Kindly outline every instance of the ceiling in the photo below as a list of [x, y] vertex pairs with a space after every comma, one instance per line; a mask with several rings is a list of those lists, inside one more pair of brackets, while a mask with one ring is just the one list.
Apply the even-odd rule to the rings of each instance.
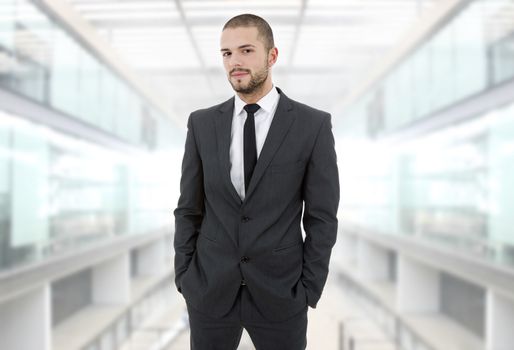
[[122, 59], [143, 78], [156, 94], [160, 95], [181, 118], [186, 119], [191, 111], [218, 103], [230, 97], [233, 93], [224, 73], [219, 46], [220, 32], [225, 22], [233, 16], [243, 13], [253, 13], [266, 19], [272, 27], [279, 54], [278, 61], [273, 68], [273, 80], [289, 97], [328, 111], [350, 91], [380, 59], [406, 35], [415, 22], [435, 4], [436, 0], [209, 0], [68, 0], [71, 5], [94, 27], [102, 38], [108, 42]]

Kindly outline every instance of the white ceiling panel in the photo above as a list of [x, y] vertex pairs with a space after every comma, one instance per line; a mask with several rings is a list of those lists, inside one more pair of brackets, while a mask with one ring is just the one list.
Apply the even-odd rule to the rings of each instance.
[[222, 27], [230, 17], [243, 13], [254, 13], [267, 19], [274, 31], [275, 43], [279, 51], [279, 58], [273, 70], [274, 81], [290, 96], [322, 108], [327, 108], [345, 95], [379, 59], [400, 42], [411, 27], [425, 12], [436, 4], [436, 0], [188, 0], [68, 0], [82, 16], [94, 26], [100, 34], [126, 62], [142, 75], [159, 94], [164, 95], [174, 110], [179, 110], [185, 119], [191, 110], [217, 103], [233, 94], [223, 70], [219, 44]]

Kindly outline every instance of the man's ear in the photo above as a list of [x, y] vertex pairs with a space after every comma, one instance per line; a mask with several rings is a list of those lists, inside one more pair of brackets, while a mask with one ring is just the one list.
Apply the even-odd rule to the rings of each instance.
[[276, 62], [278, 57], [278, 49], [275, 47], [273, 47], [273, 48], [269, 50], [268, 55], [268, 67], [269, 67], [273, 66]]

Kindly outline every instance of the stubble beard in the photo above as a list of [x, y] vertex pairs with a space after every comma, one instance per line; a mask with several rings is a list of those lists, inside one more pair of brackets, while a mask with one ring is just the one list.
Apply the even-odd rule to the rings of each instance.
[[252, 94], [260, 89], [264, 84], [268, 76], [269, 69], [268, 69], [267, 65], [264, 65], [264, 68], [257, 72], [253, 75], [250, 71], [246, 71], [250, 76], [250, 80], [246, 86], [242, 85], [238, 83], [233, 83], [229, 77], [229, 81], [235, 91], [242, 94]]

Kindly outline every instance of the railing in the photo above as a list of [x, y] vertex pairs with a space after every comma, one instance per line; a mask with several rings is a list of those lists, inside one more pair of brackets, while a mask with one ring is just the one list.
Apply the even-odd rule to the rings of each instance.
[[[337, 274], [339, 281], [342, 285], [363, 307], [366, 312], [378, 327], [385, 333], [387, 337], [379, 338], [375, 337], [357, 338], [353, 335], [347, 332], [347, 327], [353, 322], [363, 320], [359, 318], [349, 318], [341, 321], [339, 327], [339, 350], [359, 350], [363, 345], [367, 349], [371, 349], [369, 344], [374, 344], [381, 345], [380, 349], [384, 348], [382, 345], [389, 343], [391, 346], [390, 350], [408, 350], [413, 349], [436, 350], [424, 341], [419, 334], [418, 334], [401, 320], [389, 307], [361, 286], [357, 284], [341, 272]], [[380, 322], [378, 318], [388, 321], [386, 322]]]
[[[138, 315], [138, 309], [143, 308], [143, 304], [154, 297], [158, 298], [158, 293], [164, 293], [166, 295], [170, 287], [170, 281], [166, 279], [151, 290], [146, 293], [135, 303], [122, 314], [114, 320], [100, 333], [86, 345], [81, 348], [81, 350], [104, 350], [103, 345], [107, 338], [110, 345], [106, 348], [127, 350], [136, 349], [157, 350], [162, 350], [169, 346], [181, 333], [187, 329], [188, 324], [187, 317], [183, 316], [172, 327], [142, 326], [144, 321]], [[144, 346], [142, 346], [135, 335], [145, 338]], [[119, 326], [124, 324], [126, 332], [120, 332]], [[152, 311], [151, 315], [146, 315], [147, 318], [152, 317], [154, 313]]]

